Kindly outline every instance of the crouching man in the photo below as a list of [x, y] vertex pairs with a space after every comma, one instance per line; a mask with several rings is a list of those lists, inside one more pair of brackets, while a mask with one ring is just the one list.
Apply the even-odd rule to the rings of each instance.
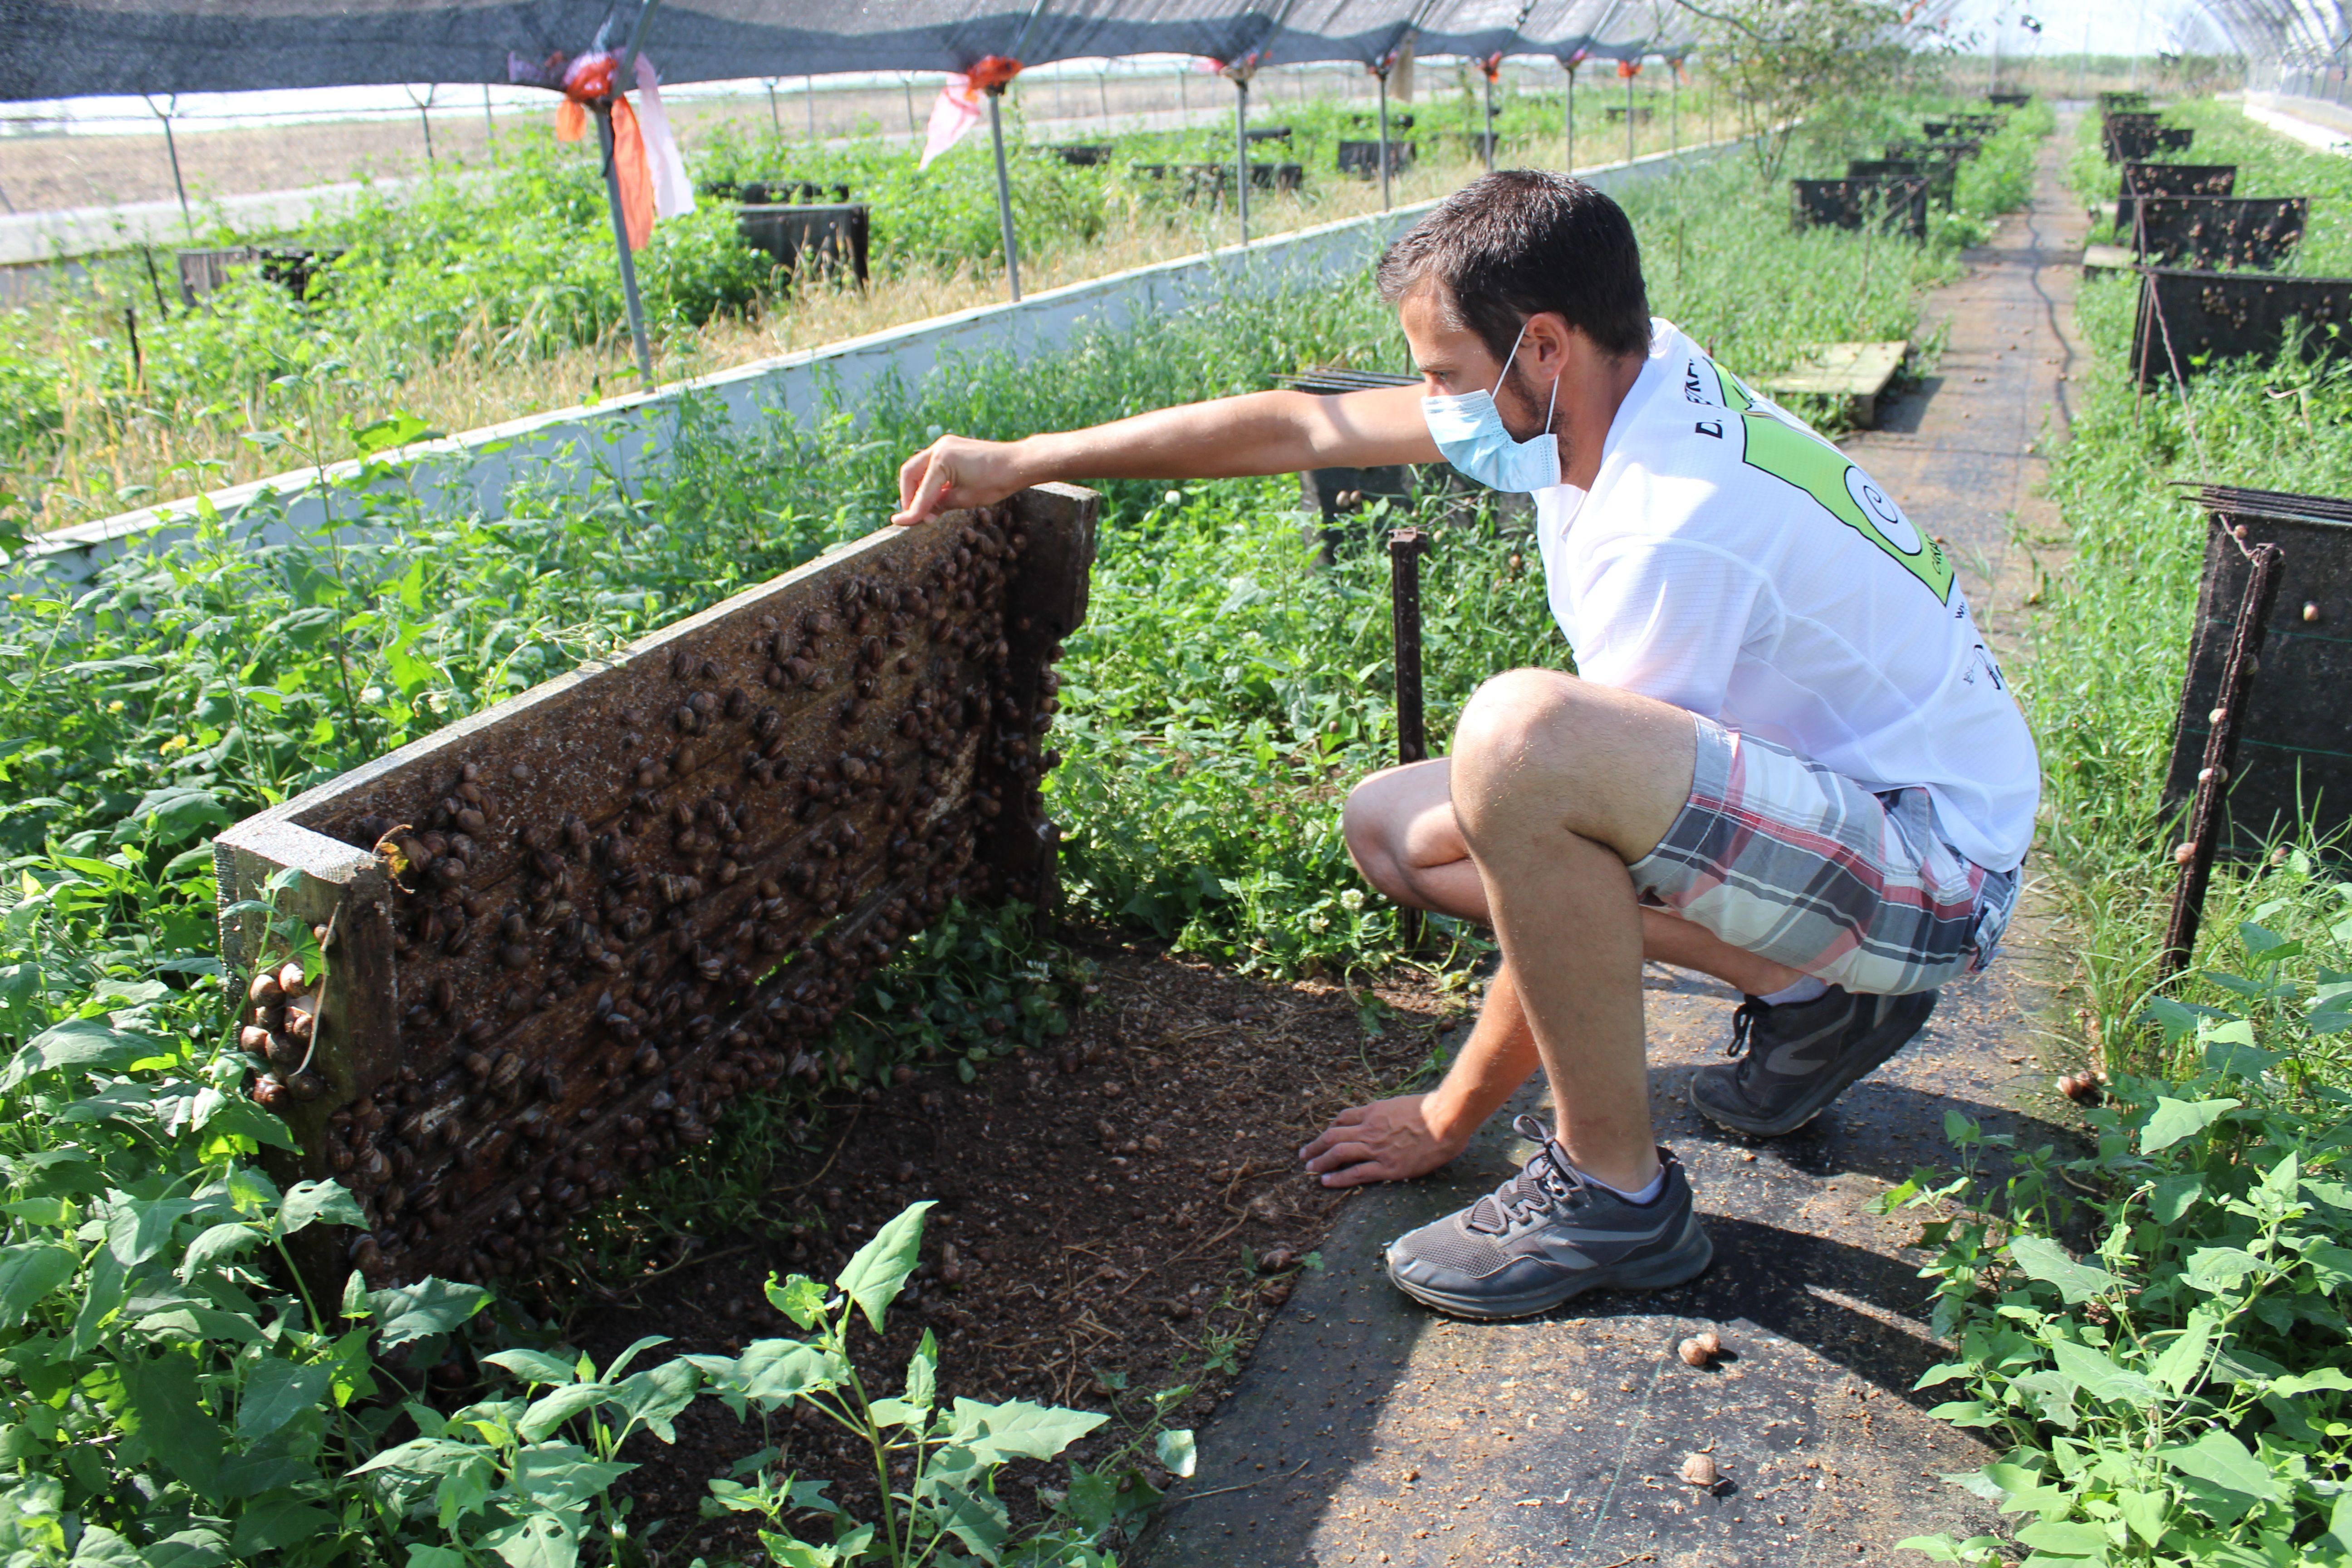
[[1651, 1132], [1641, 977], [1645, 958], [1698, 970], [1740, 988], [1724, 1063], [1696, 1075], [1692, 1101], [1716, 1123], [1757, 1138], [1792, 1131], [1919, 1032], [1943, 983], [1988, 964], [2011, 915], [2039, 794], [2037, 752], [1942, 552], [1840, 450], [1757, 395], [1648, 307], [1632, 226], [1605, 195], [1555, 174], [1493, 174], [1455, 194], [1387, 251], [1378, 272], [1426, 385], [1323, 397], [1285, 391], [1227, 398], [1004, 444], [943, 437], [903, 467], [901, 524], [1052, 479], [1216, 478], [1440, 460], [1494, 488], [1532, 493], [1550, 605], [1578, 668], [1497, 673], [1460, 715], [1451, 756], [1373, 774], [1347, 801], [1346, 838], [1365, 878], [1398, 902], [1491, 924], [1504, 958], [1470, 1040], [1435, 1090], [1348, 1110], [1301, 1153], [1326, 1185], [1410, 1178], [1444, 1164], [1540, 1065], [1556, 1122], [1523, 1169], [1491, 1195], [1391, 1244], [1388, 1268], [1401, 1289], [1438, 1310], [1478, 1319], [1533, 1314], [1593, 1288], [1666, 1288], [1696, 1275], [1712, 1258], [1684, 1170]]

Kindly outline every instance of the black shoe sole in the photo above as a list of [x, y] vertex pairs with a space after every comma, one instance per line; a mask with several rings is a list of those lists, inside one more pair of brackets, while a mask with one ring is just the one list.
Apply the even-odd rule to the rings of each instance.
[[1693, 1213], [1687, 1216], [1684, 1232], [1667, 1251], [1606, 1268], [1595, 1268], [1568, 1277], [1543, 1289], [1498, 1298], [1468, 1296], [1436, 1290], [1402, 1279], [1391, 1269], [1391, 1280], [1405, 1296], [1453, 1317], [1479, 1321], [1503, 1321], [1538, 1315], [1592, 1289], [1647, 1290], [1667, 1289], [1685, 1283], [1706, 1270], [1712, 1262], [1712, 1244]]
[[[1691, 1105], [1706, 1118], [1727, 1129], [1755, 1138], [1774, 1138], [1792, 1132], [1811, 1121], [1846, 1089], [1890, 1059], [1920, 1033], [1934, 1010], [1938, 993], [1930, 991], [1898, 999], [1896, 1015], [1880, 1026], [1886, 1038], [1837, 1065], [1789, 1110], [1771, 1119], [1746, 1116], [1734, 1108], [1713, 1105], [1700, 1097], [1700, 1085], [1706, 1080], [1704, 1070], [1692, 1078], [1688, 1093]], [[1905, 1027], [1902, 1005], [1922, 996], [1927, 1005]]]

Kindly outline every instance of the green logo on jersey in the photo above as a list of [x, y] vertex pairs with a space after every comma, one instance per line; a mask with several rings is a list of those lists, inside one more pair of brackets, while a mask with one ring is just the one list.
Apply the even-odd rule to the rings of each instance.
[[1802, 490], [1918, 578], [1941, 602], [1948, 603], [1955, 571], [1940, 544], [1920, 533], [1891, 500], [1834, 446], [1768, 413], [1750, 411], [1739, 416], [1745, 434], [1744, 462]]

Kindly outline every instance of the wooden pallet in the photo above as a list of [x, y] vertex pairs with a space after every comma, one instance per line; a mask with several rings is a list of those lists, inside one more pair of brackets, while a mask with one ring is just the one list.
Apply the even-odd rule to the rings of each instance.
[[2106, 271], [2129, 270], [2137, 264], [2137, 259], [2129, 247], [2113, 245], [2094, 245], [2085, 247], [2082, 267], [2086, 275]]
[[1764, 390], [1776, 395], [1795, 394], [1847, 398], [1850, 421], [1860, 429], [1875, 427], [1877, 402], [1898, 370], [1908, 350], [1907, 339], [1889, 342], [1832, 343], [1821, 349], [1791, 369], [1763, 382]]

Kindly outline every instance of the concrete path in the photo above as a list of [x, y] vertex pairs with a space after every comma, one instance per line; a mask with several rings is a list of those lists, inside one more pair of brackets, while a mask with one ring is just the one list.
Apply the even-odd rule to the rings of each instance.
[[[1720, 1049], [1737, 996], [1712, 984], [1654, 968], [1648, 984], [1653, 1106], [1661, 1135], [1689, 1165], [1717, 1257], [1693, 1284], [1658, 1295], [1591, 1297], [1542, 1318], [1502, 1326], [1447, 1322], [1410, 1305], [1387, 1284], [1379, 1258], [1388, 1238], [1488, 1191], [1527, 1151], [1497, 1121], [1471, 1151], [1435, 1178], [1352, 1200], [1324, 1251], [1328, 1270], [1301, 1286], [1202, 1438], [1199, 1476], [1171, 1503], [1146, 1555], [1151, 1568], [1251, 1568], [1279, 1564], [1544, 1563], [1568, 1568], [1901, 1563], [1896, 1541], [1945, 1529], [1964, 1536], [1994, 1523], [1988, 1505], [1939, 1479], [1990, 1458], [1971, 1437], [1924, 1414], [1942, 1395], [1910, 1386], [1942, 1354], [1927, 1327], [1912, 1224], [1875, 1215], [1872, 1201], [1920, 1165], [1941, 1165], [1952, 1111], [2032, 1148], [2068, 1137], [2032, 1045], [2032, 930], [1990, 973], [1948, 987], [1924, 1037], [1795, 1136], [1766, 1144], [1728, 1136], [1695, 1116], [1685, 1099], [1689, 1074]], [[2063, 414], [2071, 294], [2083, 221], [2056, 175], [2068, 142], [2063, 131], [2046, 146], [2033, 209], [2011, 218], [1930, 309], [1948, 332], [1938, 368], [1852, 447], [1923, 529], [1944, 537], [1963, 563], [1973, 600], [2000, 619], [2014, 514], [2032, 511], [2045, 416]], [[1707, 1371], [1683, 1364], [1675, 1342], [1712, 1324], [1731, 1353]], [[1676, 1479], [1685, 1454], [1709, 1451], [1727, 1480], [1708, 1494]]]

